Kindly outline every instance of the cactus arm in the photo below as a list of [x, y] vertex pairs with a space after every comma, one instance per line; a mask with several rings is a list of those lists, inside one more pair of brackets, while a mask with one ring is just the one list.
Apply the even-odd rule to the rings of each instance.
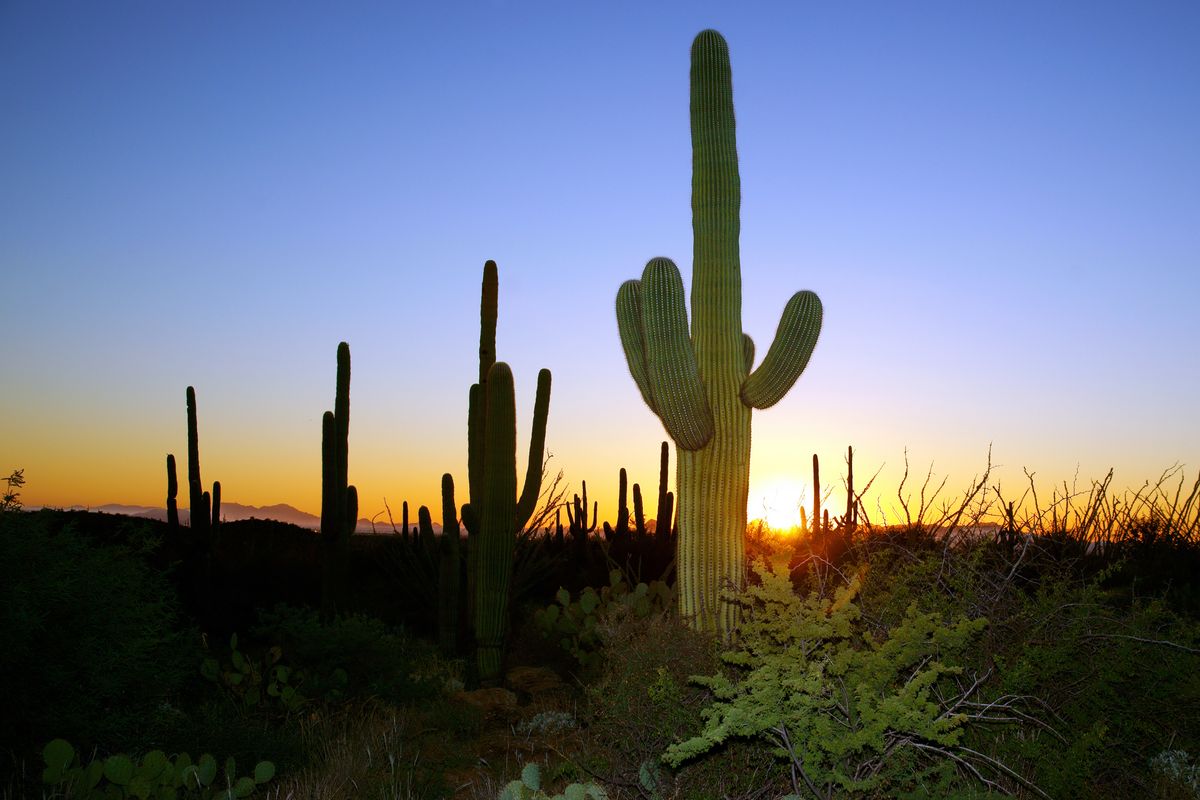
[[652, 395], [647, 364], [645, 339], [642, 321], [641, 281], [631, 279], [622, 284], [617, 292], [616, 309], [619, 334], [629, 370], [647, 406], [658, 416], [659, 412]]
[[[484, 438], [486, 402], [484, 383], [472, 384], [469, 393], [468, 428], [468, 502], [477, 504], [482, 502], [484, 475], [484, 461], [485, 445]], [[473, 514], [469, 520], [464, 512], [464, 522], [470, 534], [474, 534], [476, 530], [477, 517]]]
[[799, 291], [786, 304], [774, 339], [762, 363], [744, 382], [741, 389], [742, 402], [754, 408], [765, 409], [777, 403], [790, 389], [806, 366], [818, 339], [822, 321], [822, 305], [817, 295], [809, 291]]
[[751, 337], [747, 334], [743, 333], [742, 338], [744, 362], [744, 370], [746, 374], [752, 372], [755, 354], [755, 346]]
[[516, 530], [522, 530], [534, 512], [541, 488], [543, 457], [545, 450], [545, 438], [552, 379], [549, 369], [540, 369], [538, 378], [526, 476], [521, 496], [516, 505]]
[[689, 333], [683, 283], [678, 269], [670, 259], [656, 258], [647, 263], [641, 280], [643, 295], [643, 329], [645, 333], [647, 362], [651, 393], [665, 427], [680, 448], [686, 450], [699, 450], [713, 437], [714, 425], [705, 390], [699, 375], [696, 356]]
[[178, 484], [175, 458], [173, 454], [167, 454], [167, 477], [168, 481], [167, 502], [167, 522], [173, 532], [178, 530], [179, 522], [177, 502]]

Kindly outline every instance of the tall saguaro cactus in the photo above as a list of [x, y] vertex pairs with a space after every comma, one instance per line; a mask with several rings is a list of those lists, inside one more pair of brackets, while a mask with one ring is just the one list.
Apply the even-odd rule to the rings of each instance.
[[348, 484], [348, 455], [349, 397], [351, 363], [348, 343], [342, 342], [338, 344], [334, 410], [325, 412], [322, 419], [322, 480], [321, 535], [325, 553], [323, 561], [323, 612], [327, 618], [337, 612], [339, 604], [343, 602], [345, 572], [348, 566], [349, 539], [356, 525], [358, 510], [357, 488]]
[[508, 630], [510, 580], [517, 533], [525, 526], [533, 512], [540, 492], [542, 460], [552, 375], [546, 368], [539, 371], [526, 480], [518, 499], [517, 493], [515, 400], [512, 371], [505, 362], [495, 362], [489, 370], [486, 401], [485, 442], [483, 462], [482, 502], [475, 510], [478, 522], [474, 616], [478, 668], [480, 681], [489, 682], [499, 677], [502, 665], [504, 643]]
[[754, 344], [742, 330], [739, 243], [740, 180], [737, 162], [731, 74], [727, 43], [717, 32], [708, 29], [697, 36], [691, 48], [690, 107], [693, 160], [692, 202], [694, 241], [690, 331], [681, 274], [673, 262], [665, 258], [650, 259], [640, 280], [625, 281], [617, 293], [616, 312], [622, 345], [632, 377], [649, 407], [659, 416], [677, 447], [679, 609], [696, 627], [729, 633], [737, 626], [736, 609], [719, 598], [724, 585], [740, 586], [743, 581], [752, 409], [765, 409], [782, 399], [806, 366], [819, 334], [823, 307], [814, 292], [798, 291], [786, 304], [777, 333], [761, 365], [753, 371]]
[[470, 387], [468, 415], [468, 480], [469, 502], [462, 507], [462, 519], [468, 533], [468, 598], [475, 643], [479, 679], [486, 683], [496, 681], [502, 668], [504, 643], [508, 630], [510, 578], [517, 533], [527, 524], [535, 509], [541, 488], [542, 468], [552, 375], [546, 368], [539, 371], [525, 482], [517, 498], [515, 404], [512, 370], [506, 363], [496, 361], [496, 328], [498, 312], [498, 272], [495, 262], [488, 260], [484, 267], [481, 295], [481, 330], [479, 350], [479, 382]]

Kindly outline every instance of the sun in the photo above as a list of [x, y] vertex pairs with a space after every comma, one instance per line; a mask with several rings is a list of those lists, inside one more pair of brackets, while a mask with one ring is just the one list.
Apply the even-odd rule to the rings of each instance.
[[763, 519], [769, 528], [778, 532], [786, 532], [798, 529], [801, 523], [800, 510], [805, 488], [800, 481], [787, 477], [772, 477], [752, 486], [747, 510], [750, 519]]

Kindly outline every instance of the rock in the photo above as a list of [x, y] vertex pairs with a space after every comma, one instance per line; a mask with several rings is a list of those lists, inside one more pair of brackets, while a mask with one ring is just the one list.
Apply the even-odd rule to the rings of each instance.
[[543, 667], [529, 666], [519, 666], [509, 670], [506, 675], [506, 682], [513, 690], [533, 696], [555, 693], [565, 690], [566, 686], [558, 674], [551, 670]]
[[479, 709], [485, 717], [492, 716], [507, 716], [517, 710], [517, 696], [514, 692], [507, 689], [495, 687], [466, 691], [457, 692], [453, 697], [457, 700], [473, 706]]

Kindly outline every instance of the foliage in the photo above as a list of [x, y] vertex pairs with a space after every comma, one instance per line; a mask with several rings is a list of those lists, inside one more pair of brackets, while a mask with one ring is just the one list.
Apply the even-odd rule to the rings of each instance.
[[557, 602], [535, 612], [535, 623], [544, 636], [557, 639], [562, 648], [573, 656], [584, 668], [593, 668], [599, 665], [600, 625], [618, 615], [631, 615], [638, 619], [645, 619], [653, 613], [669, 610], [674, 604], [673, 590], [662, 581], [642, 582], [631, 588], [624, 579], [620, 570], [612, 570], [609, 575], [609, 585], [601, 588], [598, 593], [593, 587], [586, 587], [575, 600], [561, 587], [556, 594]]
[[252, 796], [257, 788], [271, 780], [275, 773], [275, 766], [269, 761], [258, 761], [250, 776], [238, 777], [235, 759], [228, 757], [223, 768], [224, 788], [219, 785], [217, 760], [207, 752], [194, 762], [188, 754], [180, 754], [173, 760], [160, 750], [150, 751], [137, 762], [125, 753], [94, 759], [85, 764], [70, 743], [62, 739], [54, 739], [43, 748], [43, 782], [70, 797], [82, 800], [119, 800], [126, 798], [169, 800], [180, 798], [200, 797], [213, 800], [230, 800]]
[[520, 780], [515, 780], [506, 785], [499, 795], [497, 800], [607, 800], [608, 796], [602, 787], [594, 783], [574, 783], [567, 786], [562, 793], [552, 795], [541, 789], [540, 769], [537, 764], [529, 763], [523, 768]]
[[306, 670], [294, 668], [283, 662], [283, 651], [277, 644], [268, 648], [258, 657], [244, 653], [238, 648], [238, 637], [236, 633], [231, 636], [229, 657], [225, 660], [213, 655], [207, 655], [201, 664], [200, 671], [205, 678], [221, 687], [244, 708], [280, 711], [286, 715], [298, 711], [309, 699], [301, 690], [323, 690], [323, 698], [333, 700], [342, 697], [349, 675], [338, 667], [328, 679], [322, 680], [313, 676]]
[[705, 727], [701, 734], [667, 749], [663, 759], [674, 766], [706, 753], [733, 737], [757, 737], [770, 742], [791, 772], [793, 792], [825, 798], [837, 791], [854, 793], [904, 790], [918, 783], [942, 782], [954, 777], [943, 762], [970, 766], [961, 747], [964, 730], [977, 716], [969, 702], [980, 680], [962, 684], [964, 654], [987, 624], [985, 620], [920, 612], [911, 604], [899, 622], [884, 633], [868, 629], [855, 598], [862, 581], [857, 578], [839, 589], [831, 600], [814, 592], [803, 598], [795, 593], [785, 563], [757, 564], [754, 568], [760, 583], [749, 586], [737, 600], [746, 613], [737, 644], [721, 657], [739, 670], [733, 677], [722, 673], [694, 679], [712, 690], [717, 700], [704, 711]]
[[281, 649], [294, 669], [299, 669], [305, 678], [305, 694], [310, 697], [375, 696], [396, 702], [405, 702], [432, 696], [441, 691], [448, 677], [447, 669], [430, 644], [407, 635], [402, 629], [394, 629], [376, 618], [359, 615], [342, 616], [323, 622], [317, 613], [280, 604], [270, 611], [260, 611], [259, 624], [251, 631], [255, 638]]
[[145, 745], [170, 722], [172, 703], [194, 671], [197, 655], [191, 644], [194, 635], [181, 629], [176, 595], [167, 581], [125, 546], [93, 543], [76, 532], [73, 524], [50, 512], [0, 516], [0, 658], [0, 692], [5, 698], [5, 725], [0, 727], [0, 747], [21, 751], [59, 735], [88, 746], [136, 748]]
[[685, 738], [702, 726], [701, 708], [713, 699], [710, 691], [687, 680], [692, 673], [719, 670], [718, 645], [713, 635], [693, 630], [674, 615], [659, 611], [642, 618], [622, 614], [599, 624], [601, 666], [597, 677], [586, 684], [587, 712], [585, 729], [590, 737], [587, 756], [591, 770], [613, 786], [641, 786], [642, 797], [728, 797], [778, 796], [763, 793], [785, 787], [763, 768], [771, 766], [772, 756], [764, 745], [751, 741], [734, 742], [705, 758], [670, 769], [661, 766], [660, 756], [668, 746]]

